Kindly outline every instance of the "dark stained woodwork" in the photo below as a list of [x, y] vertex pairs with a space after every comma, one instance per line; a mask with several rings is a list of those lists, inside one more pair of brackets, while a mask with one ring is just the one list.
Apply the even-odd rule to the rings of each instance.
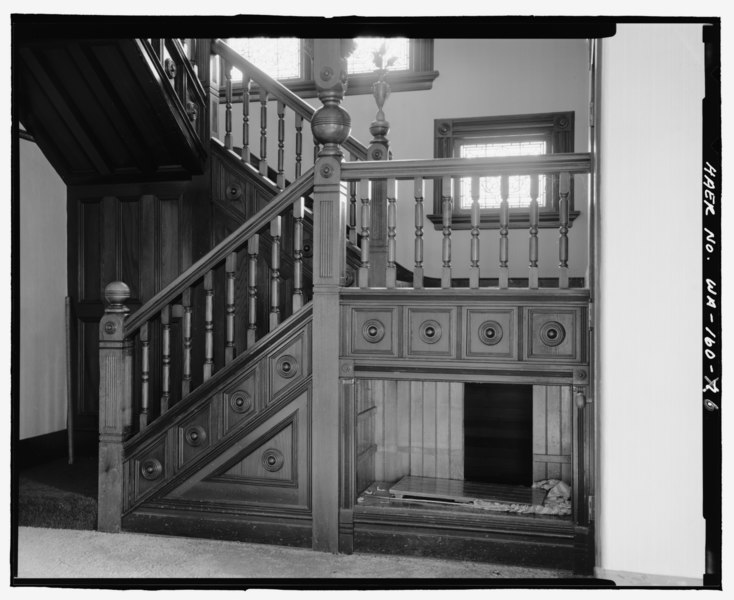
[[[169, 81], [163, 73], [163, 68], [145, 41], [129, 39], [71, 40], [28, 40], [18, 50], [17, 104], [20, 119], [67, 185], [125, 182], [136, 182], [184, 178], [203, 171], [206, 152], [198, 131], [186, 112], [186, 102], [192, 102], [199, 107], [198, 114], [203, 114], [203, 91], [197, 79], [190, 79], [185, 91], [181, 84], [185, 68], [179, 69], [179, 83]], [[178, 99], [177, 92], [186, 92], [186, 99]]]

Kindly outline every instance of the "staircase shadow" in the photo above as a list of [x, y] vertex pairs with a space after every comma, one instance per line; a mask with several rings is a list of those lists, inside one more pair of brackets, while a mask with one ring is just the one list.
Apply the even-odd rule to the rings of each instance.
[[97, 458], [92, 456], [75, 458], [74, 464], [69, 464], [65, 457], [21, 470], [18, 474], [18, 525], [23, 526], [68, 529], [85, 529], [92, 530], [96, 529], [97, 507]]

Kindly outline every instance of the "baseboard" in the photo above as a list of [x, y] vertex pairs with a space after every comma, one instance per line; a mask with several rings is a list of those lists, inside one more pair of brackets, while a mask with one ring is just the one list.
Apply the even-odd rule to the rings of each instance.
[[703, 578], [696, 578], [675, 576], [661, 575], [606, 569], [595, 566], [594, 575], [598, 578], [605, 579], [613, 581], [617, 586], [624, 587], [671, 587], [694, 588], [703, 586]]

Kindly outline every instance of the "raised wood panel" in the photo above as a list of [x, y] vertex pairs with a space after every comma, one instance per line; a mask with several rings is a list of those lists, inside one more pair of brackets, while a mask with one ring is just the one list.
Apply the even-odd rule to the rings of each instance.
[[515, 308], [487, 309], [465, 308], [463, 312], [464, 333], [462, 346], [464, 359], [518, 360], [519, 355], [519, 341], [518, 337], [519, 327], [519, 311]]
[[535, 308], [525, 308], [525, 321], [526, 325], [527, 339], [525, 350], [525, 360], [562, 361], [581, 362], [585, 357], [584, 348], [582, 342], [582, 335], [581, 308], [564, 309], [558, 308], [539, 309]]
[[311, 372], [311, 358], [309, 328], [301, 331], [293, 338], [292, 342], [270, 354], [268, 362], [269, 384], [268, 403], [274, 403], [284, 394], [304, 380]]
[[260, 383], [261, 379], [261, 369], [256, 366], [227, 386], [220, 396], [222, 405], [221, 412], [223, 421], [222, 428], [225, 435], [245, 420], [251, 419], [261, 408], [265, 402], [265, 391]]
[[437, 307], [413, 308], [407, 306], [406, 311], [404, 336], [407, 342], [406, 357], [445, 357], [449, 358], [455, 356], [455, 349], [457, 309], [453, 308]]
[[235, 510], [258, 506], [266, 509], [278, 506], [301, 510], [310, 510], [310, 454], [311, 408], [310, 391], [304, 391], [240, 438], [234, 444], [229, 444], [183, 481], [163, 495], [163, 499], [197, 503], [199, 510], [206, 510], [208, 505], [219, 507], [226, 506]]
[[546, 479], [560, 479], [569, 484], [573, 484], [573, 470], [572, 460], [573, 437], [572, 426], [573, 420], [571, 390], [570, 386], [533, 386], [533, 477], [535, 481]]
[[202, 453], [207, 450], [216, 439], [217, 432], [213, 426], [212, 404], [208, 404], [192, 414], [179, 425], [177, 429], [177, 435], [178, 459], [177, 464], [179, 468]]
[[399, 331], [399, 311], [395, 308], [377, 305], [369, 308], [356, 307], [348, 309], [344, 317], [347, 319], [342, 342], [343, 351], [348, 356], [370, 355], [398, 357]]
[[[131, 288], [131, 297], [127, 303], [132, 312], [190, 265], [200, 236], [208, 237], [205, 220], [198, 221], [194, 229], [192, 216], [197, 197], [194, 188], [180, 183], [151, 184], [70, 188], [68, 193], [69, 287], [75, 324], [73, 335], [77, 338], [74, 356], [76, 429], [97, 431], [98, 397], [98, 324], [104, 310], [103, 291], [110, 281], [122, 280]], [[160, 398], [161, 331], [158, 321], [150, 321], [150, 419], [159, 415], [158, 403]], [[180, 399], [181, 361], [174, 359], [171, 364], [171, 406]], [[171, 324], [171, 350], [176, 359], [182, 351], [182, 336], [180, 319], [174, 318]], [[136, 361], [133, 366], [135, 381], [133, 389], [135, 407], [140, 407], [140, 364]], [[201, 337], [196, 319], [204, 313], [195, 311], [194, 335]]]

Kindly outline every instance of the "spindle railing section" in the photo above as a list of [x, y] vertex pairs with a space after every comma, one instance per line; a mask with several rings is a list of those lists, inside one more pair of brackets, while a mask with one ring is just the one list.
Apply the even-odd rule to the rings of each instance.
[[[211, 50], [219, 60], [224, 86], [224, 116], [223, 145], [230, 150], [237, 150], [242, 163], [252, 165], [264, 177], [272, 179], [279, 189], [285, 189], [289, 177], [296, 179], [301, 176], [304, 165], [312, 166], [315, 162], [320, 148], [319, 142], [313, 141], [313, 153], [304, 152], [304, 122], [310, 122], [315, 112], [314, 108], [282, 84], [248, 61], [221, 39], [211, 41]], [[367, 148], [354, 138], [350, 137], [342, 144], [354, 160], [364, 160], [367, 155]], [[233, 67], [242, 73], [241, 96], [235, 104], [232, 73]], [[241, 145], [238, 149], [234, 147], [236, 121], [241, 123]], [[269, 113], [274, 110], [277, 119], [276, 132], [269, 131]], [[286, 134], [286, 120], [294, 123], [290, 134]], [[286, 170], [286, 155], [294, 158]], [[258, 110], [253, 110], [253, 103]]]
[[[538, 268], [538, 226], [539, 222], [538, 181], [540, 174], [559, 178], [558, 281], [558, 288], [569, 288], [568, 264], [569, 256], [569, 196], [571, 177], [588, 174], [590, 167], [590, 155], [585, 153], [537, 156], [465, 159], [407, 160], [344, 163], [341, 169], [341, 178], [349, 188], [348, 232], [359, 242], [361, 261], [356, 286], [369, 288], [370, 258], [370, 223], [372, 183], [379, 181], [386, 182], [387, 245], [386, 288], [397, 287], [397, 249], [401, 238], [401, 247], [413, 246], [413, 289], [425, 288], [424, 223], [424, 202], [426, 183], [440, 187], [442, 215], [441, 263], [429, 266], [432, 272], [440, 274], [440, 288], [449, 289], [453, 286], [455, 266], [461, 259], [468, 268], [470, 289], [480, 289], [480, 274], [495, 273], [499, 289], [509, 288], [509, 243], [510, 231], [509, 202], [509, 178], [518, 175], [530, 176], [530, 195], [528, 239], [528, 289], [537, 289], [539, 285]], [[463, 177], [471, 180], [471, 218], [469, 255], [458, 260], [452, 253], [452, 239], [453, 191], [460, 188], [453, 183]], [[480, 229], [479, 178], [498, 175], [501, 179], [498, 234], [492, 230]], [[409, 231], [397, 231], [397, 202], [414, 202], [414, 227]], [[480, 264], [480, 244], [492, 244], [496, 248], [497, 264]], [[398, 198], [398, 181], [413, 181], [411, 198]], [[411, 236], [415, 241], [408, 245], [405, 236]], [[519, 230], [514, 229], [512, 236], [521, 234]]]

